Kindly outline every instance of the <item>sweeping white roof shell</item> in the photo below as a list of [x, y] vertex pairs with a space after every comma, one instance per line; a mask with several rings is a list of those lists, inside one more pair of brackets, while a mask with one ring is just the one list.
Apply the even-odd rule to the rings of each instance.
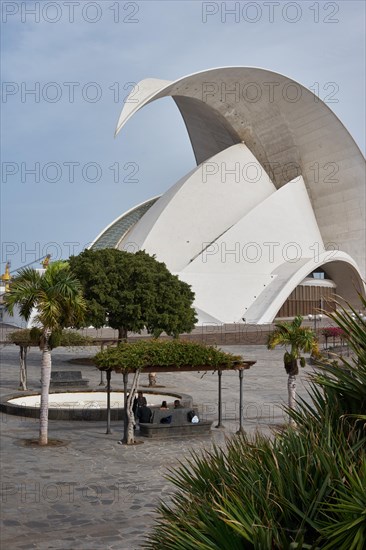
[[[124, 248], [129, 240], [166, 262], [169, 268], [191, 284], [196, 293], [196, 306], [212, 320], [232, 322], [249, 312], [254, 323], [272, 320], [279, 301], [284, 302], [304, 272], [304, 277], [316, 267], [327, 263], [328, 272], [347, 299], [352, 299], [354, 292], [346, 282], [361, 290], [361, 278], [365, 278], [365, 166], [363, 156], [347, 130], [327, 105], [306, 88], [285, 76], [264, 69], [240, 67], [226, 67], [204, 71], [181, 78], [173, 82], [154, 79], [142, 80], [123, 107], [116, 129], [116, 135], [132, 115], [143, 106], [159, 98], [172, 96], [182, 115], [192, 144], [198, 167], [180, 181], [149, 207], [140, 219], [120, 241], [117, 247]], [[261, 261], [253, 262], [243, 254], [243, 248], [252, 242], [257, 243], [262, 253]], [[284, 257], [283, 248], [294, 242], [302, 252], [296, 262]], [[239, 255], [231, 266], [228, 254], [231, 245], [234, 257], [239, 241]], [[276, 258], [264, 257], [263, 251], [272, 247]], [[221, 255], [224, 246], [225, 262]]]

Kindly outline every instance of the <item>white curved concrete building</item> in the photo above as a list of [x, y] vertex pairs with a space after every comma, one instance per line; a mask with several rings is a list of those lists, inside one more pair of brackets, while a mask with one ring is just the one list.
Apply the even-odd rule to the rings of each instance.
[[184, 77], [173, 82], [151, 79], [141, 81], [122, 111], [116, 128], [116, 135], [135, 112], [156, 99], [171, 95], [183, 116], [198, 165], [160, 197], [153, 198], [125, 213], [106, 228], [94, 241], [92, 248], [114, 247], [129, 250], [143, 249], [165, 263], [169, 269], [191, 285], [196, 294], [195, 306], [201, 323], [228, 323], [237, 322], [266, 323], [272, 321], [288, 298], [299, 285], [309, 286], [309, 277], [315, 271], [324, 271], [331, 283], [322, 286], [335, 288], [337, 293], [357, 305], [357, 292], [364, 293], [365, 267], [365, 160], [351, 136], [329, 107], [307, 89], [285, 76], [257, 68], [228, 67], [205, 71]]

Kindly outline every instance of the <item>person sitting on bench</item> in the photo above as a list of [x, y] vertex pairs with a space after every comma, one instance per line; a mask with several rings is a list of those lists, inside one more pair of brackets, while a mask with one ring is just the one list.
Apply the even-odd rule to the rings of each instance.
[[138, 408], [137, 415], [137, 417], [140, 423], [150, 423], [152, 415], [152, 412], [150, 408], [145, 404], [142, 407]]
[[181, 405], [180, 400], [178, 400], [178, 399], [174, 401], [174, 409], [176, 409], [185, 408]]

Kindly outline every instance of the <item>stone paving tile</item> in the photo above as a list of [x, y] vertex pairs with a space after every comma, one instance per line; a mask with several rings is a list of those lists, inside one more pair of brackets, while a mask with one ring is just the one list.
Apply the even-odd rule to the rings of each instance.
[[[121, 422], [112, 422], [112, 434], [106, 435], [104, 422], [81, 422], [49, 421], [49, 437], [63, 440], [66, 446], [41, 448], [24, 446], [24, 439], [36, 438], [38, 434], [38, 420], [2, 414], [0, 420], [2, 451], [1, 497], [2, 501], [0, 547], [8, 550], [100, 550], [139, 550], [154, 521], [156, 506], [160, 498], [167, 502], [173, 490], [172, 484], [164, 478], [169, 468], [174, 467], [192, 451], [210, 449], [213, 443], [225, 445], [225, 436], [235, 433], [238, 428], [238, 377], [236, 373], [223, 373], [223, 413], [225, 430], [214, 430], [210, 437], [156, 441], [144, 440], [144, 444], [132, 447], [118, 445], [122, 430]], [[257, 359], [257, 364], [244, 373], [244, 428], [251, 433], [258, 429], [267, 434], [271, 433], [270, 426], [286, 420], [281, 408], [287, 397], [287, 378], [282, 363], [283, 350], [267, 351], [264, 346], [229, 346], [226, 350], [245, 355], [245, 359]], [[210, 373], [166, 373], [157, 378], [166, 391], [179, 391], [192, 395], [202, 417], [217, 421], [217, 376]], [[7, 346], [1, 350], [1, 396], [18, 392], [18, 349], [14, 346]], [[57, 349], [53, 351], [53, 369], [70, 368], [68, 361], [70, 357], [93, 355], [96, 350], [79, 350]], [[29, 388], [39, 390], [40, 352], [32, 349], [29, 355], [28, 372]], [[99, 389], [100, 375], [96, 368], [81, 366], [83, 377], [89, 379], [90, 389]], [[298, 381], [299, 394], [305, 396], [307, 368], [301, 371]], [[115, 376], [113, 382], [114, 389], [122, 389], [122, 377]], [[142, 377], [141, 386], [148, 381]]]

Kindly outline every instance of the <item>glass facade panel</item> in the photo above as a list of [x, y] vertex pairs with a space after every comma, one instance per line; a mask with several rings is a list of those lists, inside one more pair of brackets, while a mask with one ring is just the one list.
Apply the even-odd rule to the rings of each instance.
[[121, 240], [125, 235], [142, 217], [158, 199], [159, 197], [145, 202], [117, 220], [114, 224], [107, 228], [91, 247], [92, 250], [95, 250], [107, 248], [116, 248]]

